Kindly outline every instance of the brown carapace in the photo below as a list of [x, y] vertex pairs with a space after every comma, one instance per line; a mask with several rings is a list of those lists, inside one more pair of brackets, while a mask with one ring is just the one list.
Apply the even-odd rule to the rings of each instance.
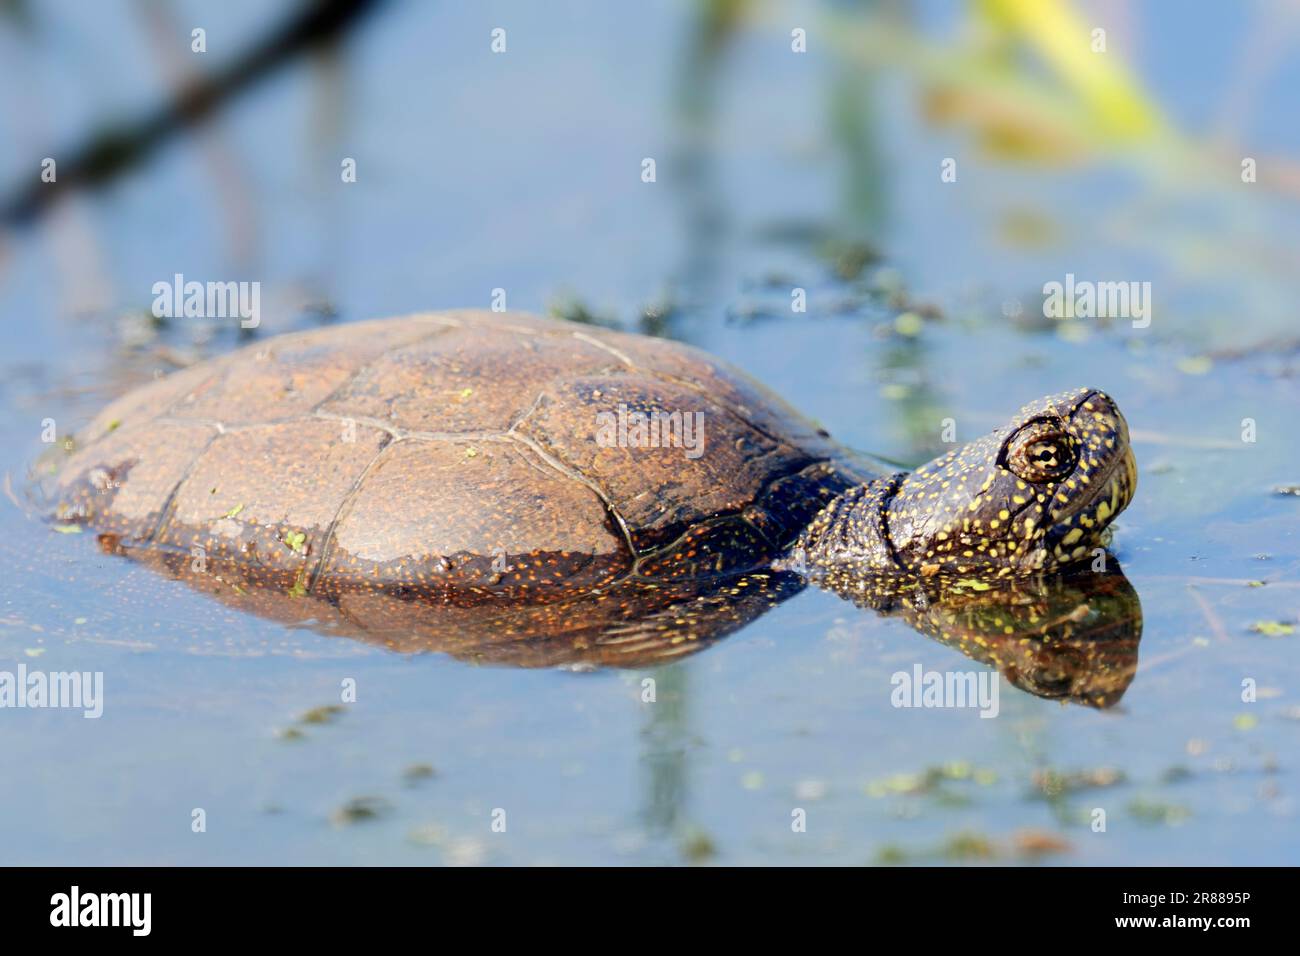
[[1012, 425], [906, 475], [892, 475], [831, 441], [825, 432], [737, 370], [683, 344], [513, 313], [455, 311], [352, 324], [273, 338], [155, 381], [112, 403], [79, 434], [70, 451], [40, 465], [40, 492], [53, 519], [96, 530], [102, 543], [252, 613], [376, 640], [394, 648], [448, 650], [461, 656], [518, 663], [643, 664], [685, 653], [738, 628], [820, 575], [885, 574], [901, 581], [936, 576], [1011, 578], [1054, 570], [1089, 554], [1132, 493], [1136, 476], [1123, 419], [1107, 396], [1084, 389], [1031, 404]]

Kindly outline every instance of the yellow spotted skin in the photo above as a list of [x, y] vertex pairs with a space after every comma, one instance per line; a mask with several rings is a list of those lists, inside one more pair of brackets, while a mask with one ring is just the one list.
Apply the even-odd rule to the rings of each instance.
[[843, 495], [816, 517], [794, 549], [790, 564], [815, 576], [829, 572], [873, 574], [898, 571], [922, 577], [943, 576], [995, 578], [1052, 571], [1089, 558], [1104, 542], [1104, 531], [1134, 496], [1137, 474], [1125, 420], [1112, 399], [1097, 389], [1082, 388], [1047, 397], [1025, 406], [1009, 424], [907, 474], [880, 479]]

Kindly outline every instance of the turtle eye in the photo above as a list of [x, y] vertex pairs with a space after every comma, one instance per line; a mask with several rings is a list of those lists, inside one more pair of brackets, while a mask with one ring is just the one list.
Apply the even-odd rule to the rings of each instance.
[[1059, 425], [1041, 421], [1028, 424], [1014, 435], [1007, 447], [1006, 466], [1022, 480], [1040, 483], [1058, 480], [1069, 474], [1077, 463], [1077, 456], [1072, 438]]

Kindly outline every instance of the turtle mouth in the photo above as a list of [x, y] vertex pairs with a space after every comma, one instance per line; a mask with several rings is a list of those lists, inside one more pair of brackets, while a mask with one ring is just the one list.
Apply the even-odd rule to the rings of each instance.
[[1137, 477], [1136, 463], [1131, 449], [1127, 448], [1106, 465], [1100, 476], [1100, 482], [1095, 477], [1090, 485], [1096, 489], [1092, 494], [1079, 497], [1073, 500], [1054, 515], [1056, 522], [1061, 523], [1083, 516], [1108, 524], [1112, 518], [1126, 507], [1131, 500]]
[[1100, 482], [1094, 481], [1095, 493], [1072, 502], [1056, 515], [1052, 529], [1046, 537], [1045, 546], [1051, 557], [1058, 565], [1078, 560], [1103, 542], [1103, 534], [1117, 515], [1126, 508], [1133, 498], [1137, 481], [1136, 461], [1131, 449], [1125, 446], [1123, 452], [1110, 462], [1102, 474]]
[[1063, 565], [1080, 559], [1105, 541], [1105, 531], [1115, 518], [1132, 500], [1137, 485], [1137, 466], [1130, 444], [1127, 423], [1112, 399], [1102, 391], [1091, 389], [1056, 407], [1078, 446], [1080, 459], [1074, 474], [1057, 489], [1071, 495], [1051, 515], [1051, 526], [1043, 541], [1044, 560], [1054, 565]]

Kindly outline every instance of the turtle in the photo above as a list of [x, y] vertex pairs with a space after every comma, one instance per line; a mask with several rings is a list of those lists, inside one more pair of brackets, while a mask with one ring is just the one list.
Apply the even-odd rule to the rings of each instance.
[[886, 611], [902, 593], [921, 595], [974, 582], [1010, 583], [1067, 572], [1105, 547], [1110, 523], [1130, 502], [1138, 476], [1125, 421], [1113, 399], [1098, 389], [1078, 388], [1033, 401], [995, 431], [907, 473], [852, 450], [737, 368], [684, 343], [520, 313], [456, 310], [329, 326], [267, 339], [152, 381], [112, 402], [36, 473], [39, 506], [54, 522], [94, 531], [103, 550], [129, 556], [245, 611], [410, 650], [431, 649], [499, 663], [638, 666], [690, 652], [734, 631], [813, 581]]

